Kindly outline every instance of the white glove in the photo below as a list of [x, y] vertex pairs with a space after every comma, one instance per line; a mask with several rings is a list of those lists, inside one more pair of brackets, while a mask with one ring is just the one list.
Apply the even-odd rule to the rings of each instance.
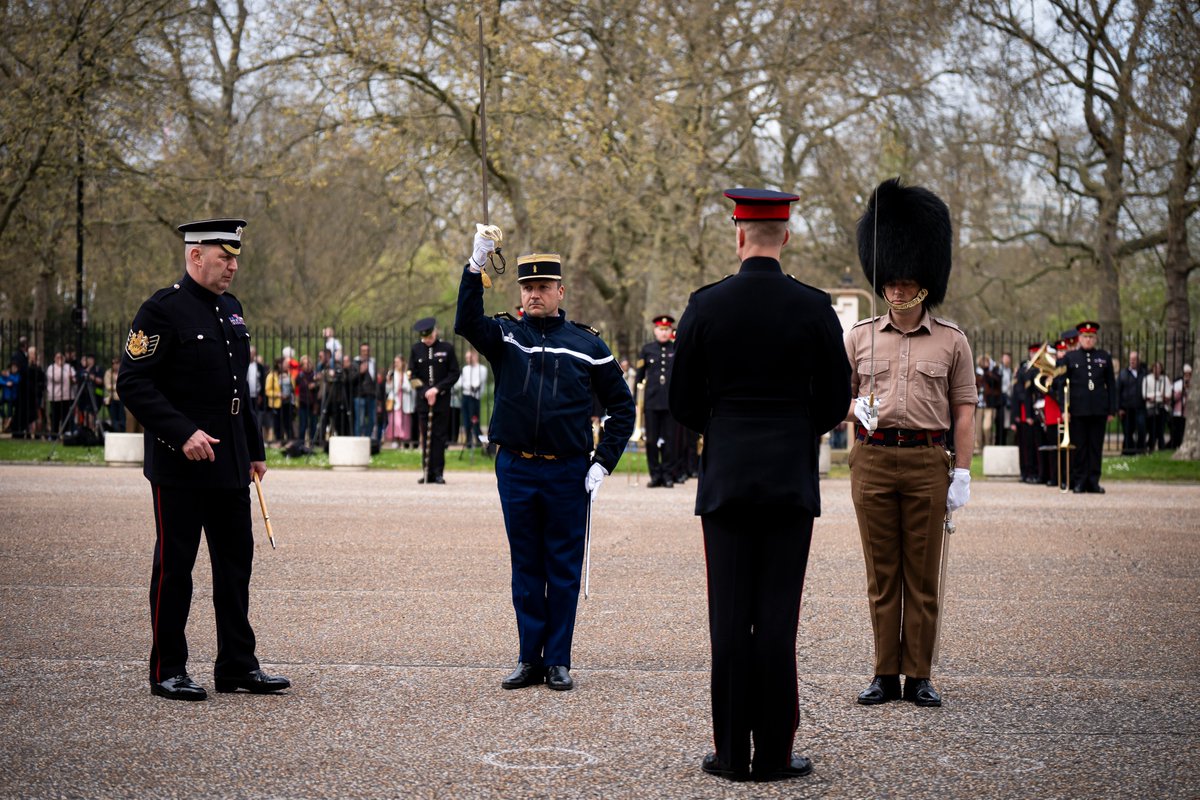
[[591, 496], [591, 501], [595, 501], [597, 497], [599, 488], [603, 480], [609, 473], [605, 467], [598, 463], [592, 463], [585, 478], [585, 489]]
[[969, 501], [970, 493], [970, 470], [956, 467], [953, 471], [953, 478], [947, 494], [947, 511], [952, 512], [962, 507]]
[[482, 268], [486, 263], [490, 254], [494, 252], [498, 241], [502, 240], [502, 233], [497, 226], [477, 224], [477, 229], [474, 239], [471, 261], [475, 267]]
[[878, 423], [877, 409], [871, 404], [868, 398], [864, 397], [858, 397], [855, 402], [854, 415], [866, 430], [872, 433], [876, 430]]

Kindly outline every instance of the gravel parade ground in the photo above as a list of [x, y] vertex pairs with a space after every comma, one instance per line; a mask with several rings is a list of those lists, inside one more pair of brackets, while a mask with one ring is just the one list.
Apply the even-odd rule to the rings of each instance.
[[773, 784], [733, 784], [701, 773], [699, 759], [711, 749], [704, 556], [699, 519], [692, 515], [695, 483], [653, 491], [619, 473], [605, 481], [593, 514], [591, 597], [580, 603], [574, 650], [574, 692], [499, 688], [517, 655], [507, 547], [493, 474], [447, 471], [445, 486], [419, 486], [416, 472], [272, 470], [263, 481], [278, 549], [271, 550], [255, 506], [256, 548], [250, 607], [264, 669], [288, 676], [295, 685], [284, 695], [216, 694], [211, 683], [215, 643], [209, 563], [201, 546], [189, 633], [191, 675], [211, 691], [206, 703], [183, 703], [150, 696], [146, 674], [150, 641], [148, 591], [154, 535], [149, 485], [138, 468], [0, 464], [0, 798], [879, 798], [1194, 798], [1200, 795], [1200, 710], [1188, 690], [1200, 685], [1200, 486], [1109, 482], [1106, 495], [1076, 495], [1010, 481], [976, 481], [953, 535], [940, 662], [933, 677], [945, 705], [928, 710], [903, 701], [863, 708], [854, 699], [871, 678], [872, 651], [861, 548], [846, 478], [822, 481], [824, 512], [816, 524], [798, 643], [801, 716], [795, 749], [815, 762], [812, 776]]

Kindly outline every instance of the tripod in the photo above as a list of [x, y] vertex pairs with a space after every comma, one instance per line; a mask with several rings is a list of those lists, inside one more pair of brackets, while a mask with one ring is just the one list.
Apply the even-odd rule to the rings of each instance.
[[[98, 421], [98, 409], [91, 379], [86, 371], [82, 371], [85, 379], [80, 380], [73, 399], [59, 426], [55, 439], [46, 460], [53, 458], [59, 443], [63, 441], [68, 425], [74, 421], [76, 412], [80, 409], [82, 398], [86, 396], [88, 408], [91, 413], [91, 419]], [[89, 447], [103, 443], [103, 436], [88, 426], [79, 424], [72, 429], [78, 433], [71, 443]]]

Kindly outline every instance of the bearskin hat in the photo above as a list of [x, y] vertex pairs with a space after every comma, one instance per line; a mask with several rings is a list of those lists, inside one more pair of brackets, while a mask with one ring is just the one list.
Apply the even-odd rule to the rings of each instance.
[[931, 308], [942, 303], [946, 294], [951, 266], [952, 229], [948, 207], [937, 195], [921, 186], [903, 186], [899, 178], [883, 181], [872, 193], [866, 211], [858, 222], [856, 235], [860, 263], [868, 282], [872, 283], [874, 273], [873, 291], [882, 299], [885, 283], [901, 280], [913, 280], [929, 292], [924, 307]]

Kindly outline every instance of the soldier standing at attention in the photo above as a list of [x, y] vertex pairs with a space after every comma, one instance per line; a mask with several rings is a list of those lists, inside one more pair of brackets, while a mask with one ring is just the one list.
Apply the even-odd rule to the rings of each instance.
[[1096, 347], [1100, 325], [1094, 321], [1084, 321], [1077, 326], [1079, 347], [1067, 353], [1062, 363], [1067, 370], [1055, 380], [1056, 393], [1062, 396], [1067, 380], [1070, 388], [1067, 420], [1074, 451], [1071, 455], [1071, 488], [1074, 493], [1106, 493], [1100, 482], [1104, 436], [1107, 423], [1117, 412], [1118, 394], [1111, 356], [1107, 351]]
[[643, 346], [637, 365], [636, 384], [644, 383], [643, 405], [647, 461], [650, 477], [648, 488], [664, 487], [671, 488], [679, 469], [680, 444], [676, 435], [677, 424], [670, 414], [668, 399], [668, 387], [675, 355], [675, 343], [672, 336], [675, 319], [667, 314], [654, 318], [654, 340]]
[[450, 391], [458, 380], [460, 370], [453, 345], [439, 339], [435, 318], [429, 317], [415, 322], [413, 329], [421, 339], [411, 347], [409, 363], [410, 382], [417, 394], [416, 414], [423, 443], [423, 473], [418, 483], [444, 484], [444, 463], [449, 429]]
[[[694, 512], [701, 517], [706, 557], [712, 661], [711, 690], [715, 751], [702, 758], [701, 770], [732, 781], [776, 781], [810, 774], [812, 762], [791, 752], [799, 720], [796, 653], [797, 626], [814, 520], [820, 513], [818, 446], [820, 437], [841, 421], [850, 398], [849, 368], [842, 345], [841, 328], [828, 295], [781, 272], [780, 254], [789, 237], [788, 217], [796, 195], [760, 189], [731, 189], [724, 194], [734, 200], [735, 244], [740, 266], [738, 273], [693, 292], [679, 325], [669, 400], [672, 414], [689, 429], [705, 436]], [[778, 353], [789, 353], [789, 369], [778, 369]], [[747, 347], [745, 343], [771, 340], [773, 347]]]
[[[875, 654], [874, 679], [858, 697], [859, 704], [873, 705], [901, 698], [900, 673], [906, 676], [902, 697], [920, 706], [940, 706], [941, 698], [930, 680], [937, 627], [939, 569], [946, 514], [968, 502], [976, 397], [973, 361], [967, 337], [957, 326], [929, 313], [945, 299], [951, 267], [951, 228], [949, 210], [941, 199], [922, 187], [907, 187], [894, 179], [882, 182], [872, 194], [857, 228], [859, 259], [868, 281], [890, 309], [886, 314], [859, 322], [846, 333], [845, 350], [854, 369], [852, 384], [855, 399], [846, 420], [859, 422], [849, 459], [852, 495], [864, 551]], [[947, 431], [953, 421], [954, 457], [947, 451]]]
[[[518, 665], [500, 684], [508, 690], [546, 683], [551, 690], [572, 690], [571, 653], [590, 507], [603, 479], [614, 470], [634, 427], [634, 403], [617, 362], [594, 328], [568, 320], [560, 305], [564, 295], [561, 260], [557, 254], [529, 254], [518, 258], [518, 277], [524, 314], [519, 320], [506, 313], [494, 318], [485, 317], [481, 270], [496, 242], [477, 232], [473, 253], [461, 276], [455, 332], [464, 337], [491, 363], [495, 379], [495, 405], [487, 436], [498, 448], [494, 465], [512, 561], [512, 595], [519, 637]], [[594, 397], [609, 416], [595, 445], [591, 424]]]
[[184, 632], [192, 595], [191, 574], [203, 528], [211, 559], [218, 649], [214, 670], [216, 691], [276, 692], [291, 686], [287, 678], [265, 674], [255, 656], [256, 638], [248, 620], [249, 586], [254, 548], [248, 483], [266, 473], [264, 441], [250, 408], [246, 377], [250, 361], [250, 335], [240, 302], [227, 291], [237, 271], [244, 219], [214, 219], [182, 224], [186, 274], [172, 286], [156, 292], [137, 312], [127, 339], [118, 378], [118, 392], [145, 430], [144, 474], [151, 483], [157, 537], [154, 553], [150, 592], [152, 639], [149, 670], [150, 693], [175, 700], [205, 700], [207, 692], [189, 677], [186, 667], [188, 651]]

